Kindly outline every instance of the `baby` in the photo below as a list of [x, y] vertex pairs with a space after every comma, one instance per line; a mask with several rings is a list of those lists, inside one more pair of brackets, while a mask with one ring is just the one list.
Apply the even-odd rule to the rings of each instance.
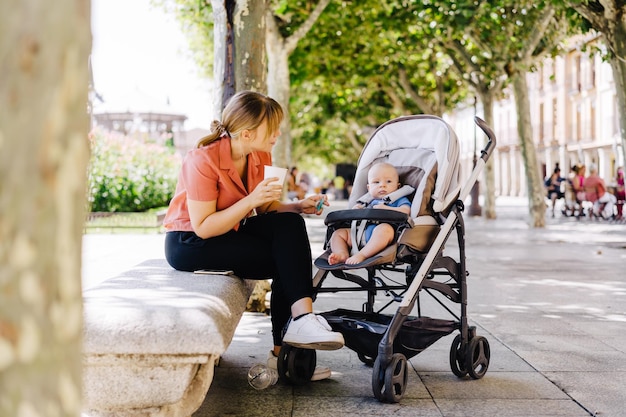
[[[378, 253], [393, 241], [395, 233], [394, 228], [389, 224], [381, 223], [367, 226], [365, 230], [365, 246], [355, 254], [350, 257], [350, 249], [352, 245], [350, 234], [350, 229], [345, 228], [334, 231], [330, 240], [331, 253], [328, 258], [329, 265], [344, 263], [351, 265], [357, 264]], [[402, 197], [395, 201], [387, 204], [382, 199], [389, 194], [399, 189], [400, 185], [398, 172], [394, 166], [388, 163], [377, 163], [371, 167], [368, 173], [368, 180], [367, 189], [373, 199], [367, 207], [372, 208], [394, 210], [410, 215], [411, 203], [407, 197]], [[366, 208], [363, 204], [357, 203], [353, 209]]]

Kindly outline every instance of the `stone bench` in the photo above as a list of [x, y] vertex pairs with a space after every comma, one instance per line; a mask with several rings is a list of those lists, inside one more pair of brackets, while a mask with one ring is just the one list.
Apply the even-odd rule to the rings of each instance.
[[228, 347], [254, 287], [254, 281], [245, 281], [233, 276], [203, 275], [173, 270], [164, 260], [149, 260], [122, 274], [84, 291], [84, 337], [83, 378], [84, 416], [95, 417], [129, 416], [138, 417], [188, 417], [200, 407], [210, 386], [216, 362]]

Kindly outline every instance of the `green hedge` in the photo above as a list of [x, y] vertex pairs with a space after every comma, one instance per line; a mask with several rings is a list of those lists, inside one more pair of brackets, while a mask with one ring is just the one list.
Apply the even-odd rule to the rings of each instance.
[[152, 208], [166, 206], [173, 195], [180, 167], [181, 159], [173, 148], [157, 144], [154, 139], [131, 138], [120, 134], [94, 130], [90, 135], [91, 151], [92, 151], [89, 168], [89, 208], [91, 212], [139, 212]]

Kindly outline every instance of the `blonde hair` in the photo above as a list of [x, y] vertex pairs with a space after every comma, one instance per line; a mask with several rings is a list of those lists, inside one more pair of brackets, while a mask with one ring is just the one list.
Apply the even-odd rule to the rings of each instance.
[[255, 130], [265, 121], [267, 121], [267, 133], [268, 137], [278, 131], [281, 122], [284, 116], [283, 110], [279, 103], [267, 96], [257, 92], [246, 90], [238, 93], [231, 97], [222, 113], [222, 122], [215, 120], [211, 123], [211, 133], [199, 140], [197, 147], [205, 146], [222, 137], [227, 136], [232, 139], [237, 137], [244, 130]]

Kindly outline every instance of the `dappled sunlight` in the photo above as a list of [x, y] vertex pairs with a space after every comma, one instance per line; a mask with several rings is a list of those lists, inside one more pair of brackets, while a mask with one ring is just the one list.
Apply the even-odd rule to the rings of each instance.
[[262, 338], [258, 337], [239, 335], [241, 334], [235, 334], [233, 337], [233, 342], [238, 342], [250, 344], [259, 344], [264, 341]]
[[233, 337], [233, 341], [244, 343], [254, 344], [265, 343], [269, 337], [271, 340], [271, 320], [269, 316], [259, 313], [249, 313], [245, 312], [237, 327]]
[[569, 281], [567, 280], [545, 279], [543, 280], [521, 280], [520, 283], [530, 285], [543, 285], [555, 287], [578, 288], [599, 291], [609, 291], [613, 292], [617, 288], [624, 286], [624, 282], [618, 281], [589, 282]]
[[[498, 293], [499, 303], [491, 305], [483, 302], [473, 307], [486, 311], [472, 315], [473, 317], [485, 319], [491, 321], [498, 318], [518, 314], [530, 317], [540, 317], [545, 319], [570, 320], [577, 316], [583, 319], [587, 319], [617, 322], [626, 322], [626, 310], [616, 296], [623, 296], [626, 292], [626, 283], [616, 280], [577, 281], [573, 280], [547, 278], [543, 279], [511, 278], [514, 283], [507, 284], [504, 294]], [[530, 299], [541, 295], [541, 301], [535, 301]], [[502, 296], [509, 302], [502, 303]]]
[[605, 318], [609, 321], [622, 322], [626, 322], [626, 315], [622, 314], [623, 315], [615, 314], [607, 314]]
[[524, 311], [529, 310], [529, 307], [520, 305], [495, 305], [494, 307], [499, 310], [505, 310], [503, 311], [509, 310], [509, 311], [513, 310], [517, 310]]

